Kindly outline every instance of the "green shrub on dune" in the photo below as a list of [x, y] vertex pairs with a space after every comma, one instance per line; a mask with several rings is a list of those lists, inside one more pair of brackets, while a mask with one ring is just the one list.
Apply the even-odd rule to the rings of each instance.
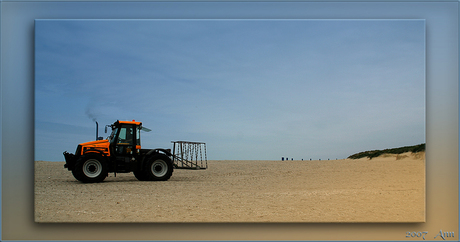
[[399, 148], [394, 148], [390, 149], [378, 150], [367, 151], [354, 154], [348, 157], [348, 159], [357, 159], [365, 157], [367, 157], [370, 159], [377, 157], [384, 154], [399, 154], [407, 152], [410, 152], [415, 153], [425, 151], [425, 147], [426, 145], [425, 143], [417, 145], [401, 147]]

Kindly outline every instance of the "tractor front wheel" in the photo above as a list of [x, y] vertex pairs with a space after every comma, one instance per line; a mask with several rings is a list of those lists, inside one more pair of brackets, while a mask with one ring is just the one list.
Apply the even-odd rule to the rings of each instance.
[[76, 179], [82, 182], [89, 183], [101, 182], [107, 177], [108, 173], [108, 168], [104, 158], [102, 156], [93, 154], [84, 155], [78, 159], [72, 172], [72, 173]]
[[148, 159], [144, 167], [144, 173], [147, 179], [147, 180], [154, 181], [165, 181], [169, 179], [172, 175], [173, 171], [173, 167], [171, 159], [170, 160], [168, 156], [161, 154], [157, 154]]

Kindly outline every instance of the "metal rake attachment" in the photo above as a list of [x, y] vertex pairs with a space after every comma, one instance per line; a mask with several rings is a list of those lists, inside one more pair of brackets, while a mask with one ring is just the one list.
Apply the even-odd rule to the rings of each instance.
[[173, 145], [173, 163], [176, 169], [207, 169], [207, 160], [206, 147], [206, 143], [199, 142], [179, 141], [172, 141]]

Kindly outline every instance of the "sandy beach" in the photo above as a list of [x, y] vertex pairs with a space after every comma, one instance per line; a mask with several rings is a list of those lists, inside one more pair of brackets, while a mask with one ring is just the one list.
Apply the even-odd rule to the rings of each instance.
[[234, 160], [220, 161], [208, 161], [208, 170], [175, 170], [170, 180], [163, 182], [142, 182], [137, 180], [132, 173], [118, 174], [115, 178], [112, 172], [102, 183], [86, 184], [77, 181], [68, 170], [64, 168], [64, 162], [35, 161], [35, 221], [44, 223], [79, 222], [425, 222], [425, 153], [405, 153], [398, 155], [386, 155], [369, 160], [368, 158], [339, 160], [249, 161]]

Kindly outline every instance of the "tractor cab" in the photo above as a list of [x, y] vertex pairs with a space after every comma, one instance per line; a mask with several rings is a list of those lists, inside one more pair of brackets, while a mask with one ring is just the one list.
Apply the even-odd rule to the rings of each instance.
[[112, 132], [108, 138], [110, 145], [110, 151], [118, 155], [134, 155], [139, 154], [141, 148], [140, 137], [140, 131], [142, 128], [142, 122], [137, 122], [133, 121], [117, 121], [113, 124], [107, 125], [112, 127]]
[[112, 128], [112, 131], [109, 137], [108, 136], [109, 147], [112, 159], [115, 159], [116, 166], [115, 170], [123, 171], [127, 171], [133, 169], [132, 167], [135, 166], [135, 162], [140, 158], [141, 143], [140, 142], [140, 131], [142, 128], [142, 123], [134, 121], [117, 121], [109, 126]]

